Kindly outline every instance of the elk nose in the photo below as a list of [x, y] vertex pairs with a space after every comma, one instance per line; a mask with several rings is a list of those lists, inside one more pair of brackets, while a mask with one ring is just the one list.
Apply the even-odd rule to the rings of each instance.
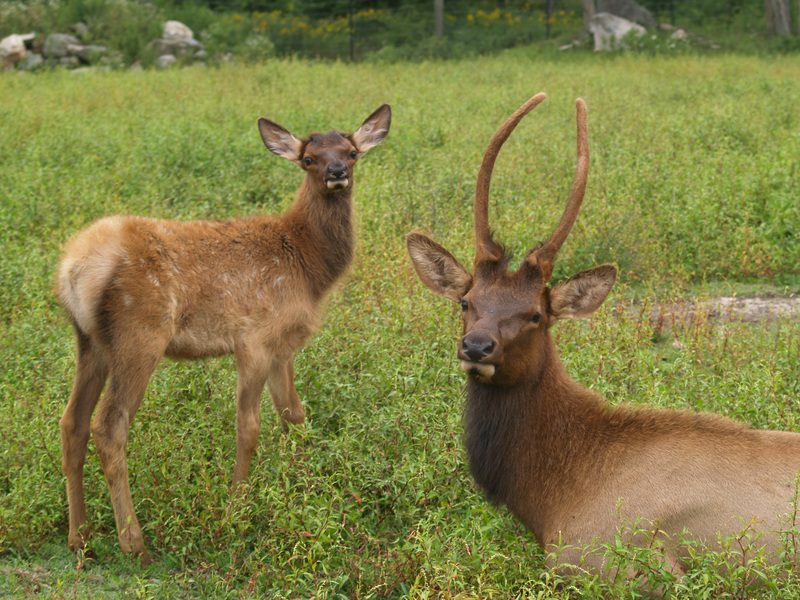
[[334, 178], [338, 179], [346, 176], [348, 170], [346, 165], [342, 163], [333, 164], [328, 167], [328, 173]]
[[461, 352], [473, 362], [478, 362], [492, 354], [496, 346], [495, 341], [489, 338], [468, 335], [463, 338], [461, 344]]

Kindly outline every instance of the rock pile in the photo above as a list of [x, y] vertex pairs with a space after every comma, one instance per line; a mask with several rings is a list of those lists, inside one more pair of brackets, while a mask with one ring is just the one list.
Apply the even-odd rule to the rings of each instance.
[[149, 43], [145, 50], [156, 55], [155, 65], [161, 68], [166, 68], [180, 61], [185, 63], [202, 62], [206, 59], [206, 52], [201, 42], [195, 39], [191, 29], [179, 21], [168, 21], [164, 23], [162, 37]]
[[[52, 33], [43, 40], [34, 33], [24, 34], [14, 34], [0, 40], [0, 68], [7, 70], [33, 70], [43, 65], [50, 66], [62, 66], [73, 69], [89, 70], [97, 66], [122, 66], [122, 54], [112, 52], [105, 46], [88, 43], [83, 40], [91, 39], [89, 27], [83, 23], [77, 23], [70, 28], [72, 33]], [[192, 30], [179, 21], [167, 21], [163, 27], [162, 37], [149, 43], [144, 51], [155, 58], [154, 64], [163, 69], [178, 62], [183, 64], [205, 62], [206, 52], [201, 42], [195, 39]]]
[[46, 65], [61, 65], [71, 67], [77, 67], [83, 65], [90, 65], [99, 63], [104, 56], [108, 54], [108, 48], [104, 46], [85, 44], [78, 38], [70, 34], [56, 33], [48, 36], [45, 41], [43, 51]]
[[33, 70], [43, 65], [54, 66], [60, 65], [72, 68], [98, 64], [107, 64], [120, 59], [109, 55], [108, 47], [86, 43], [79, 37], [88, 38], [89, 34], [88, 27], [82, 23], [77, 23], [71, 28], [80, 37], [65, 33], [53, 33], [43, 40], [34, 33], [10, 35], [0, 41], [0, 61], [4, 69], [9, 70], [16, 68], [22, 70]]

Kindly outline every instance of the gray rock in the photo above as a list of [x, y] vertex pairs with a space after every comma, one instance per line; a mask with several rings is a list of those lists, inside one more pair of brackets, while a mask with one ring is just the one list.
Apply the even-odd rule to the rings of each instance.
[[85, 40], [89, 37], [90, 33], [89, 26], [82, 22], [77, 22], [70, 27], [70, 29], [79, 39]]
[[25, 59], [27, 52], [24, 41], [20, 35], [13, 34], [0, 40], [0, 66], [6, 69], [13, 69], [15, 65]]
[[172, 40], [180, 40], [195, 39], [192, 30], [184, 24], [178, 21], [171, 20], [164, 23], [162, 37], [163, 39]]
[[164, 69], [169, 67], [177, 63], [177, 58], [173, 55], [169, 54], [165, 54], [160, 56], [156, 59], [155, 64], [158, 68]]
[[45, 41], [44, 48], [44, 54], [48, 59], [53, 58], [59, 58], [66, 57], [70, 54], [68, 50], [68, 46], [83, 47], [84, 45], [80, 40], [73, 36], [68, 34], [57, 33], [49, 35]]
[[26, 57], [23, 61], [18, 64], [19, 68], [23, 70], [30, 71], [34, 70], [40, 67], [44, 64], [44, 60], [41, 54], [35, 53], [28, 53]]
[[108, 51], [107, 47], [96, 45], [88, 45], [81, 48], [76, 54], [80, 60], [88, 64], [92, 64], [100, 60]]
[[646, 33], [646, 29], [642, 26], [617, 16], [607, 13], [597, 13], [592, 18], [589, 25], [589, 31], [594, 36], [595, 51], [602, 51], [617, 50], [624, 47], [623, 38], [627, 35], [634, 31], [636, 35], [642, 35]]
[[652, 12], [639, 4], [633, 0], [598, 0], [597, 5], [597, 13], [609, 13], [641, 25], [649, 29], [655, 29], [658, 24], [656, 19]]
[[203, 50], [203, 46], [199, 41], [192, 39], [173, 40], [165, 39], [157, 39], [148, 44], [147, 49], [154, 52], [158, 56], [172, 55], [178, 57], [183, 57], [192, 56], [198, 52]]

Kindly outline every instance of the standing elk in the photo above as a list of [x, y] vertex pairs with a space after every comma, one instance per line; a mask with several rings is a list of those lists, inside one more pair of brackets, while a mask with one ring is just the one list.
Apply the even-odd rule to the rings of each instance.
[[551, 237], [539, 247], [529, 251], [516, 272], [509, 272], [509, 253], [491, 237], [488, 219], [488, 196], [491, 174], [499, 149], [523, 117], [546, 97], [541, 93], [524, 104], [498, 130], [487, 149], [478, 176], [474, 207], [476, 246], [473, 275], [444, 248], [421, 233], [411, 232], [406, 243], [417, 275], [432, 292], [459, 303], [463, 312], [463, 333], [458, 350], [461, 367], [468, 377], [465, 417], [465, 440], [472, 476], [493, 502], [506, 505], [531, 531], [548, 556], [548, 564], [568, 573], [583, 562], [594, 571], [608, 574], [601, 553], [583, 554], [593, 545], [612, 542], [621, 531], [636, 547], [657, 542], [666, 568], [678, 575], [683, 574], [688, 553], [683, 531], [714, 547], [722, 537], [753, 526], [754, 544], [765, 545], [773, 564], [783, 546], [778, 533], [792, 509], [800, 460], [800, 433], [754, 430], [713, 414], [611, 407], [600, 396], [571, 379], [560, 360], [549, 330], [559, 319], [586, 317], [602, 304], [616, 280], [617, 268], [607, 264], [584, 271], [553, 287], [548, 287], [556, 256], [577, 217], [585, 193], [589, 164], [586, 104], [577, 99], [577, 170], [565, 211]]
[[[122, 550], [150, 562], [132, 503], [126, 455], [129, 428], [152, 373], [163, 356], [190, 359], [235, 354], [238, 370], [235, 483], [246, 479], [258, 436], [260, 396], [266, 382], [283, 427], [304, 422], [305, 414], [294, 385], [293, 355], [317, 328], [322, 298], [350, 264], [354, 245], [352, 217], [353, 168], [358, 158], [380, 143], [390, 131], [391, 108], [383, 104], [353, 133], [315, 133], [301, 140], [273, 121], [262, 118], [257, 122], [263, 142], [270, 151], [299, 165], [306, 174], [288, 211], [281, 216], [258, 216], [247, 219], [183, 222], [126, 216], [104, 217], [73, 237], [67, 244], [57, 273], [57, 295], [72, 320], [77, 340], [77, 370], [71, 395], [60, 422], [63, 459], [69, 502], [69, 544], [72, 550], [82, 548], [89, 533], [84, 503], [83, 468], [91, 429], [109, 488]], [[98, 400], [108, 378], [110, 382], [98, 406]]]

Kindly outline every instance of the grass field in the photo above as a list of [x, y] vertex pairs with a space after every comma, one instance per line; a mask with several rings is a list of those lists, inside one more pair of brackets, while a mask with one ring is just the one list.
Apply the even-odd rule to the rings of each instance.
[[[574, 98], [588, 101], [592, 167], [584, 208], [560, 256], [554, 280], [608, 260], [620, 265], [621, 280], [604, 308], [589, 321], [560, 323], [554, 335], [571, 375], [604, 394], [609, 401], [719, 412], [757, 427], [800, 431], [800, 324], [797, 319], [755, 325], [722, 319], [649, 319], [660, 305], [723, 293], [800, 293], [800, 57], [544, 57], [521, 47], [497, 57], [466, 61], [381, 65], [273, 61], [257, 66], [76, 76], [57, 71], [33, 76], [0, 75], [0, 332], [0, 598], [469, 598], [636, 597], [636, 581], [561, 581], [547, 572], [534, 539], [501, 508], [489, 506], [470, 478], [461, 439], [462, 380], [455, 356], [459, 327], [457, 308], [421, 286], [405, 254], [404, 234], [417, 227], [429, 232], [468, 264], [472, 257], [471, 202], [477, 168], [489, 137], [510, 112], [539, 90], [550, 95], [507, 141], [493, 177], [491, 220], [500, 238], [519, 255], [549, 233], [561, 213], [574, 169]], [[92, 443], [86, 466], [87, 506], [97, 558], [82, 563], [66, 549], [67, 508], [57, 423], [70, 391], [75, 359], [71, 329], [51, 290], [60, 248], [71, 234], [102, 215], [124, 213], [183, 219], [241, 216], [285, 209], [302, 177], [298, 168], [266, 151], [255, 127], [258, 116], [270, 117], [301, 136], [312, 130], [353, 129], [383, 101], [393, 104], [392, 133], [356, 169], [358, 244], [353, 268], [331, 294], [321, 330], [296, 359], [296, 383], [309, 417], [305, 427], [283, 436], [265, 397], [260, 441], [245, 493], [231, 502], [228, 489], [235, 456], [235, 369], [232, 359], [161, 363], [132, 428], [128, 452], [134, 501], [155, 564], [144, 569], [120, 554], [107, 488]], [[799, 598], [795, 575], [770, 571], [759, 589], [748, 587], [760, 567], [757, 560], [721, 577], [713, 567], [729, 558], [722, 554], [699, 556], [687, 579], [668, 588], [679, 598], [753, 597]], [[624, 546], [614, 552], [623, 567], [640, 559]]]

